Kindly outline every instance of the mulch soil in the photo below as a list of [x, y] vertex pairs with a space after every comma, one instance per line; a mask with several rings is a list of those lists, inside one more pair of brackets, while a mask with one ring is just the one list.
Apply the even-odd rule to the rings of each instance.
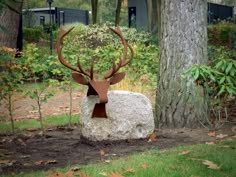
[[4, 135], [0, 135], [0, 174], [16, 173], [24, 171], [47, 170], [57, 167], [64, 167], [70, 165], [79, 165], [95, 163], [99, 162], [106, 163], [109, 161], [137, 152], [142, 152], [153, 149], [167, 149], [182, 145], [202, 143], [217, 141], [221, 141], [221, 137], [217, 139], [217, 135], [227, 135], [227, 138], [235, 138], [235, 127], [231, 123], [216, 131], [216, 136], [208, 136], [208, 129], [159, 129], [155, 131], [157, 137], [151, 141], [148, 138], [144, 139], [132, 140], [110, 141], [93, 142], [81, 137], [81, 132], [79, 127], [68, 128], [66, 127], [56, 127], [48, 129], [42, 134], [41, 130], [29, 129], [22, 134], [17, 136]]

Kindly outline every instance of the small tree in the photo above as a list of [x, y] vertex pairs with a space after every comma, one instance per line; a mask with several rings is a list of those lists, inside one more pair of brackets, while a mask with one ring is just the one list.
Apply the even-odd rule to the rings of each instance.
[[47, 70], [48, 72], [48, 67], [46, 62], [47, 58], [46, 57], [48, 56], [41, 56], [39, 53], [38, 48], [33, 44], [31, 44], [27, 46], [26, 52], [24, 58], [24, 66], [29, 69], [28, 70], [28, 77], [33, 80], [34, 85], [33, 86], [30, 90], [26, 92], [26, 96], [28, 96], [36, 101], [39, 118], [41, 130], [43, 131], [43, 125], [42, 104], [46, 102], [49, 98], [53, 96], [53, 93], [48, 91], [49, 83], [49, 79], [48, 81], [49, 76]]
[[15, 130], [14, 123], [14, 116], [13, 111], [14, 113], [13, 106], [13, 93], [21, 91], [20, 87], [23, 82], [23, 73], [24, 69], [19, 63], [19, 59], [15, 56], [20, 54], [14, 49], [2, 47], [0, 49], [0, 66], [2, 71], [0, 73], [0, 83], [1, 81], [0, 90], [0, 100], [7, 100], [8, 104], [8, 109], [9, 115], [11, 122], [12, 131], [13, 135], [15, 133], [14, 128]]

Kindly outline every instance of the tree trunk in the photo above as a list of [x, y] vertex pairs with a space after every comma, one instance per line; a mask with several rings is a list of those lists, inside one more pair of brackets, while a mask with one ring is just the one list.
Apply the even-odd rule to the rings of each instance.
[[200, 121], [206, 120], [208, 116], [208, 107], [206, 98], [202, 87], [196, 85], [192, 78], [184, 78], [181, 76], [185, 70], [195, 64], [202, 64], [207, 62], [207, 0], [184, 0], [180, 1], [172, 0], [161, 0], [161, 11], [160, 56], [160, 65], [156, 103], [156, 124], [160, 127], [164, 126], [167, 127], [196, 127], [200, 126]]
[[158, 11], [157, 6], [157, 0], [147, 0], [148, 15], [149, 27], [149, 31], [153, 34], [157, 34], [157, 26], [158, 20], [157, 20], [158, 18], [157, 9]]
[[92, 12], [92, 23], [95, 24], [97, 23], [97, 15], [98, 11], [97, 13], [98, 5], [98, 0], [91, 0]]
[[115, 26], [119, 25], [120, 21], [120, 15], [122, 3], [123, 0], [117, 0], [116, 14], [115, 19]]
[[[8, 30], [5, 32], [1, 31], [0, 34], [0, 46], [5, 46], [11, 48], [16, 48], [17, 46], [17, 39], [19, 27], [20, 19], [20, 14], [8, 8], [4, 8], [3, 11], [0, 16], [0, 24], [5, 28]], [[23, 11], [22, 10], [23, 1], [13, 1], [8, 5], [10, 6], [14, 9], [19, 12]]]

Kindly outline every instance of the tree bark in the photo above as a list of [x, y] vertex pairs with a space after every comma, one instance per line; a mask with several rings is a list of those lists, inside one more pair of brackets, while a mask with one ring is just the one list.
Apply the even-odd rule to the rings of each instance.
[[184, 78], [181, 76], [185, 70], [195, 64], [200, 64], [207, 63], [207, 0], [183, 0], [179, 1], [173, 0], [161, 0], [161, 14], [160, 45], [160, 67], [158, 79], [158, 84], [156, 102], [156, 126], [163, 127], [200, 127], [200, 121], [206, 120], [208, 116], [208, 109], [207, 100], [204, 94], [203, 88], [195, 84], [192, 78]]
[[[8, 8], [4, 8], [3, 11], [0, 16], [0, 23], [3, 27], [7, 29], [7, 31], [1, 31], [0, 34], [0, 46], [5, 46], [11, 48], [16, 48], [17, 46], [17, 39], [19, 27], [20, 19], [20, 14]], [[11, 1], [8, 5], [12, 7], [12, 9], [14, 9], [19, 12], [23, 11], [22, 10], [23, 1]]]
[[157, 34], [157, 30], [158, 16], [157, 0], [147, 0], [148, 15], [149, 27], [149, 31], [153, 34]]
[[123, 0], [117, 0], [116, 14], [115, 19], [115, 26], [119, 25], [120, 21], [120, 15], [122, 3]]
[[92, 12], [92, 23], [95, 24], [97, 23], [97, 15], [98, 11], [97, 13], [98, 9], [98, 0], [91, 0]]

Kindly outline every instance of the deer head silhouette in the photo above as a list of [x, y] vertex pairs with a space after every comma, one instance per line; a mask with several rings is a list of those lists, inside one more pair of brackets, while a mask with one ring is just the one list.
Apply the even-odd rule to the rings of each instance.
[[[107, 71], [102, 80], [95, 80], [94, 77], [94, 58], [92, 57], [90, 70], [89, 72], [84, 70], [81, 65], [78, 57], [77, 63], [77, 67], [75, 67], [69, 64], [64, 58], [62, 54], [63, 42], [64, 37], [70, 32], [72, 31], [74, 27], [73, 27], [66, 31], [65, 30], [61, 28], [60, 30], [59, 37], [57, 43], [57, 49], [58, 57], [61, 63], [62, 64], [73, 71], [72, 76], [72, 77], [77, 83], [88, 86], [87, 96], [94, 95], [98, 95], [99, 99], [99, 103], [96, 103], [92, 114], [92, 118], [107, 118], [106, 109], [105, 110], [105, 105], [108, 101], [108, 99], [107, 95], [109, 86], [115, 84], [119, 82], [125, 77], [125, 73], [123, 72], [118, 72], [118, 70], [128, 64], [133, 58], [134, 54], [133, 50], [129, 44], [127, 42], [123, 36], [121, 31], [119, 27], [115, 28], [117, 29], [109, 28], [112, 32], [113, 32], [120, 38], [123, 45], [124, 46], [123, 53], [122, 57], [120, 58], [118, 63], [117, 64], [113, 58], [113, 64], [112, 68], [108, 71]], [[128, 48], [130, 51], [130, 56], [128, 60], [126, 60], [127, 56]], [[89, 79], [85, 78], [86, 75]]]

